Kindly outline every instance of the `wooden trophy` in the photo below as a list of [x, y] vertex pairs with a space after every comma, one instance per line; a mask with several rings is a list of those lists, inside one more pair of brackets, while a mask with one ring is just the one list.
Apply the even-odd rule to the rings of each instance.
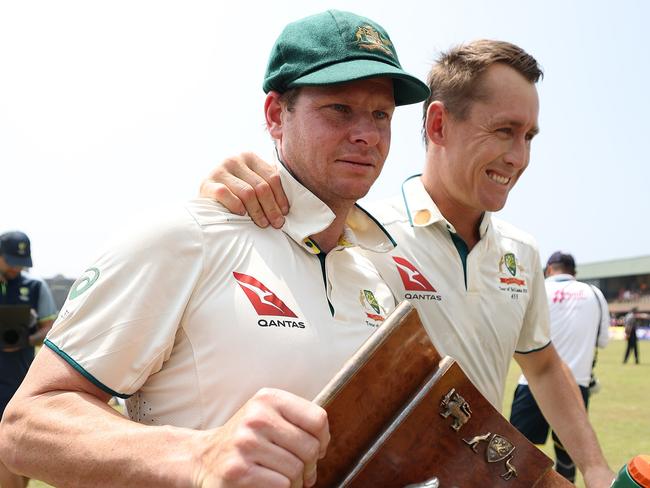
[[552, 470], [553, 461], [518, 432], [478, 391], [452, 357], [441, 357], [431, 342], [414, 308], [406, 301], [401, 303], [376, 332], [369, 338], [314, 400], [328, 412], [331, 438], [326, 457], [319, 461], [317, 487], [402, 487], [453, 488], [532, 487], [541, 488], [574, 486]]

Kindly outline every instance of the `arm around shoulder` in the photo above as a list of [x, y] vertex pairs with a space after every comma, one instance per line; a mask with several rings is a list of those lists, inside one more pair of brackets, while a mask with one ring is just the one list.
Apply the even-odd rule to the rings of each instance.
[[247, 152], [226, 159], [219, 165], [212, 170], [208, 177], [201, 183], [200, 192], [201, 197], [213, 199], [225, 206], [229, 211], [241, 215], [247, 213], [256, 224], [261, 227], [266, 227], [270, 224], [276, 228], [280, 228], [284, 223], [284, 216], [289, 212], [289, 203], [283, 190], [279, 174], [275, 166], [268, 163], [253, 153]]

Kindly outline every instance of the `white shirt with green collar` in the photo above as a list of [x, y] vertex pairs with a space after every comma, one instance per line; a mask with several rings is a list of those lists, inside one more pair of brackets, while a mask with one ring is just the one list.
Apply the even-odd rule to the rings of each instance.
[[389, 255], [367, 255], [375, 264], [391, 287], [398, 300], [408, 299], [415, 305], [428, 332], [439, 351], [456, 359], [473, 383], [497, 409], [501, 409], [507, 371], [514, 352], [529, 353], [549, 345], [549, 322], [543, 276], [537, 247], [530, 236], [486, 213], [480, 225], [480, 240], [470, 252], [451, 224], [444, 218], [426, 191], [419, 177], [412, 177], [403, 184], [403, 196], [367, 207], [399, 244]]
[[282, 230], [258, 228], [248, 217], [234, 216], [212, 201], [197, 199], [158, 218], [145, 220], [114, 243], [76, 283], [45, 343], [87, 378], [110, 394], [126, 397], [129, 417], [145, 424], [166, 424], [202, 429], [220, 426], [261, 387], [281, 388], [311, 400], [396, 305], [393, 295], [370, 261], [357, 250], [361, 248], [372, 253], [389, 251], [395, 246], [387, 232], [357, 206], [353, 209], [338, 246], [325, 255], [309, 237], [328, 227], [335, 217], [331, 210], [281, 168], [281, 178], [292, 209]]

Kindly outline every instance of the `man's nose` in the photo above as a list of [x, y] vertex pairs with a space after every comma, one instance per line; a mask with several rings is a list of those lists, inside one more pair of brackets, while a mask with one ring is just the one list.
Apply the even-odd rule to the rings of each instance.
[[381, 131], [376, 120], [372, 114], [364, 114], [355, 118], [350, 134], [350, 141], [356, 144], [363, 144], [369, 146], [376, 146], [381, 139]]
[[525, 136], [513, 138], [511, 146], [505, 156], [505, 162], [512, 165], [518, 169], [523, 169], [528, 165], [530, 152], [530, 145]]

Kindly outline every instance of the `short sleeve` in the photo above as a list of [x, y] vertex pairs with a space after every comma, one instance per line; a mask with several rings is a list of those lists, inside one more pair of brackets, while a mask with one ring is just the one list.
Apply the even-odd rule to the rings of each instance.
[[123, 231], [94, 264], [86, 269], [82, 275], [72, 286], [67, 299], [45, 343], [50, 348], [90, 381], [111, 395], [127, 397], [136, 392], [150, 375], [158, 371], [169, 357], [184, 311], [202, 271], [203, 262], [201, 229], [190, 214], [182, 207], [160, 218], [143, 220], [142, 225]]

